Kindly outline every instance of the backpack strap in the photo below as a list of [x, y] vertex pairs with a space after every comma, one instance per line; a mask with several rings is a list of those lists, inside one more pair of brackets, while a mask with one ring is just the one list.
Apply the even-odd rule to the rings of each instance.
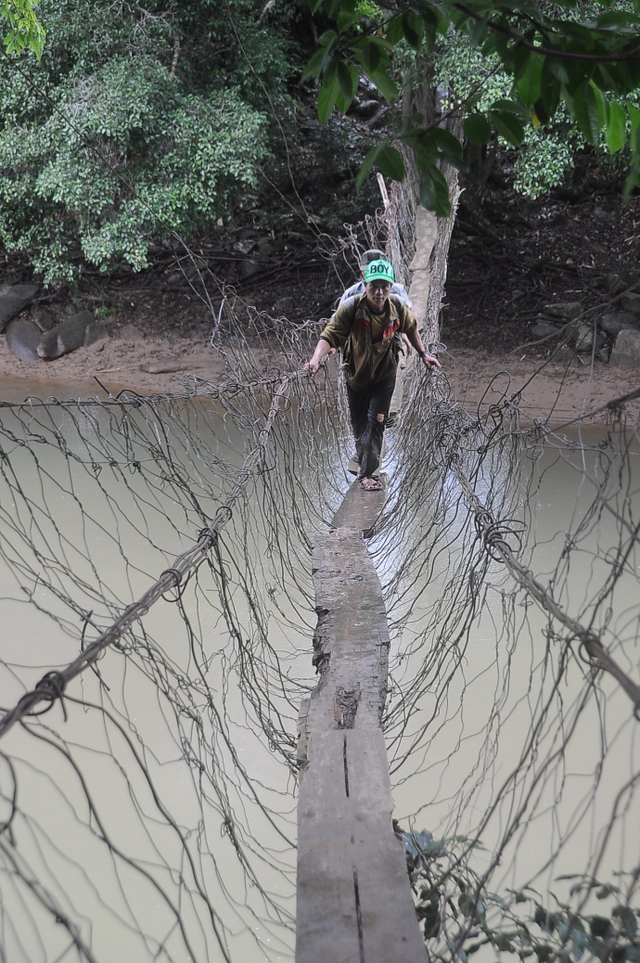
[[[351, 296], [344, 300], [340, 306], [344, 308], [348, 314], [351, 326], [355, 319], [357, 307], [364, 295], [361, 293]], [[396, 309], [398, 316], [402, 315], [403, 306], [405, 305], [404, 299], [395, 293], [390, 295], [389, 299]]]

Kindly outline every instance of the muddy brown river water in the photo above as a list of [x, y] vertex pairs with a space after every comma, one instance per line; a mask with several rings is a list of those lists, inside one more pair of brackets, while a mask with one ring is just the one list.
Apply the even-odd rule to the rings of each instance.
[[[184, 592], [199, 638], [211, 641], [204, 663], [196, 657], [178, 607], [167, 597], [143, 619], [150, 642], [131, 662], [115, 647], [71, 686], [64, 713], [57, 704], [32, 732], [17, 726], [2, 740], [0, 819], [11, 818], [14, 787], [19, 786], [19, 815], [14, 817], [12, 845], [2, 849], [4, 948], [10, 961], [80, 959], [60, 918], [72, 920], [98, 960], [235, 960], [247, 963], [292, 959], [295, 904], [295, 781], [248, 709], [229, 630], [205, 573]], [[560, 875], [596, 869], [603, 879], [639, 863], [639, 796], [622, 788], [640, 772], [640, 733], [628, 699], [608, 677], [593, 692], [585, 683], [586, 667], [575, 657], [559, 686], [545, 652], [560, 641], [551, 636], [548, 618], [524, 597], [509, 607], [510, 581], [501, 565], [491, 563], [485, 586], [485, 600], [446, 688], [426, 689], [401, 734], [389, 730], [395, 815], [404, 827], [430, 830], [436, 838], [481, 832], [478, 873], [489, 868], [496, 845], [503, 849], [490, 886], [495, 891], [531, 884], [541, 891], [557, 889]], [[75, 467], [43, 444], [36, 473], [31, 451], [11, 451], [11, 467], [31, 505], [28, 512], [9, 486], [0, 491], [0, 614], [2, 637], [0, 704], [7, 709], [41, 677], [76, 658], [82, 611], [102, 625], [133, 600], [190, 544], [194, 534], [170, 486], [150, 499], [141, 480], [124, 487], [109, 471], [68, 480]], [[530, 523], [531, 569], [543, 579], [557, 576], [568, 532], [581, 533], [600, 466], [596, 455], [553, 443], [532, 466], [538, 478], [525, 514]], [[278, 598], [267, 636], [287, 679], [303, 690], [315, 684], [310, 655], [315, 615], [309, 600], [311, 577], [300, 565], [299, 582]], [[572, 560], [560, 600], [565, 609], [588, 618], [618, 539], [617, 517], [603, 509]], [[638, 680], [638, 589], [640, 554], [635, 546], [608, 608], [607, 630], [625, 670]], [[436, 566], [412, 616], [392, 644], [393, 691], [409, 684], [422, 668], [421, 619], [437, 599], [458, 549], [454, 541], [442, 570]], [[157, 676], [139, 669], [158, 646], [168, 658], [176, 691], [206, 663], [207, 686], [189, 695], [192, 724], [176, 721]], [[228, 463], [241, 464], [242, 440], [229, 420], [202, 429], [202, 441]], [[249, 517], [243, 519], [259, 582], [268, 582], [271, 547]], [[640, 517], [640, 452], [636, 444], [629, 457], [628, 524]], [[294, 739], [297, 722], [290, 700], [272, 690], [273, 703]], [[198, 766], [210, 753], [224, 792], [216, 796]], [[31, 556], [8, 522], [17, 511], [37, 551]], [[238, 814], [239, 849], [225, 826], [228, 812]], [[2, 386], [5, 399], [25, 398], [25, 384]], [[236, 600], [238, 625], [251, 621], [240, 594]], [[49, 573], [35, 583], [22, 563]], [[79, 437], [69, 435], [69, 451], [81, 455]], [[209, 713], [206, 700], [213, 694], [221, 715]], [[3, 410], [3, 427], [12, 431], [11, 410]], [[63, 600], [73, 584], [75, 610]], [[215, 939], [210, 908], [224, 937]], [[382, 567], [390, 573], [397, 561], [386, 556]], [[526, 753], [535, 724], [536, 750]], [[229, 479], [214, 482], [222, 494]], [[609, 832], [601, 860], [593, 863]], [[556, 753], [562, 765], [546, 765]], [[42, 398], [42, 383], [30, 385]], [[393, 618], [402, 622], [402, 603]], [[448, 646], [443, 636], [430, 644]]]

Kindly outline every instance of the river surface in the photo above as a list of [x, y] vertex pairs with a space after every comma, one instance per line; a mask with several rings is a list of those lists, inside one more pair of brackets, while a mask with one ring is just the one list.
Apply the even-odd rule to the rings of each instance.
[[[3, 949], [11, 961], [82, 959], [72, 940], [92, 945], [95, 960], [290, 960], [294, 939], [296, 782], [286, 764], [285, 732], [295, 743], [297, 695], [314, 685], [310, 643], [315, 621], [308, 550], [286, 524], [293, 510], [257, 487], [236, 514], [213, 569], [203, 568], [179, 596], [169, 592], [143, 619], [144, 630], [106, 653], [97, 666], [70, 684], [66, 699], [28, 727], [15, 726], [2, 740], [0, 819], [11, 823], [11, 844], [2, 849]], [[533, 884], [539, 891], [556, 888], [558, 876], [596, 868], [603, 878], [638, 863], [639, 799], [622, 788], [640, 770], [640, 742], [628, 699], [608, 677], [590, 689], [584, 664], [576, 657], [559, 685], [555, 684], [555, 645], [547, 617], [522, 595], [511, 605], [505, 567], [491, 563], [485, 600], [445, 688], [427, 686], [400, 736], [389, 730], [396, 816], [404, 827], [430, 830], [437, 839], [472, 833], [482, 824], [477, 872], [488, 870], [498, 845], [501, 863], [490, 878], [494, 890]], [[198, 430], [180, 450], [179, 432], [155, 440], [161, 457], [139, 441], [148, 426], [137, 424], [111, 463], [99, 440], [113, 430], [107, 413], [34, 412], [26, 445], [24, 423], [4, 408], [0, 533], [1, 705], [8, 709], [47, 672], [64, 667], [193, 542], [200, 516], [213, 517], [247, 451], [247, 443], [228, 417], [196, 417]], [[528, 468], [536, 478], [523, 513], [530, 526], [529, 566], [547, 583], [562, 583], [561, 605], [587, 622], [595, 616], [592, 601], [619, 540], [619, 518], [604, 509], [587, 527], [599, 456], [566, 449], [556, 440]], [[638, 551], [632, 548], [623, 577], [608, 602], [606, 629], [625, 671], [638, 680]], [[391, 652], [395, 687], [407, 685], [423, 670], [424, 644], [414, 645], [455, 560], [456, 547], [426, 586], [415, 576], [420, 599]], [[631, 480], [622, 510], [640, 518], [640, 457], [636, 446], [627, 461]], [[583, 540], [567, 574], [561, 571], [568, 530]], [[302, 491], [314, 489], [312, 460], [296, 477]], [[269, 615], [266, 626], [246, 601], [254, 597]], [[326, 438], [324, 456], [339, 463], [342, 453]], [[294, 576], [276, 570], [284, 548]], [[535, 752], [523, 756], [535, 726]], [[602, 861], [593, 865], [608, 832]], [[250, 671], [241, 663], [250, 646]], [[197, 434], [206, 457], [192, 445]], [[561, 753], [562, 766], [548, 764]]]

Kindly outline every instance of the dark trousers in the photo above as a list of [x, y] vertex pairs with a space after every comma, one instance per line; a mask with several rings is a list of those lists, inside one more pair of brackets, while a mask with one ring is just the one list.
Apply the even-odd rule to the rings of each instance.
[[377, 471], [380, 465], [382, 445], [397, 374], [394, 372], [383, 380], [361, 389], [356, 390], [346, 385], [352, 427], [355, 439], [356, 452], [360, 467], [360, 477], [372, 477]]

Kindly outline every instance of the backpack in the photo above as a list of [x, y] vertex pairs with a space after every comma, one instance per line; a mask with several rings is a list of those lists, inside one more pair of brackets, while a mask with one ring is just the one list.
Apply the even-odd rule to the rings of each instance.
[[[350, 314], [350, 322], [352, 326], [356, 315], [356, 309], [362, 298], [362, 292], [351, 296], [341, 302], [341, 306], [345, 307]], [[404, 349], [402, 339], [400, 332], [396, 331], [393, 336], [392, 343], [390, 349], [397, 365], [400, 353], [404, 353]], [[342, 349], [343, 360], [342, 367], [348, 367], [351, 360], [351, 334], [350, 334]], [[399, 315], [402, 313], [402, 309], [406, 302], [402, 297], [394, 293], [389, 295], [389, 301], [393, 303]]]

